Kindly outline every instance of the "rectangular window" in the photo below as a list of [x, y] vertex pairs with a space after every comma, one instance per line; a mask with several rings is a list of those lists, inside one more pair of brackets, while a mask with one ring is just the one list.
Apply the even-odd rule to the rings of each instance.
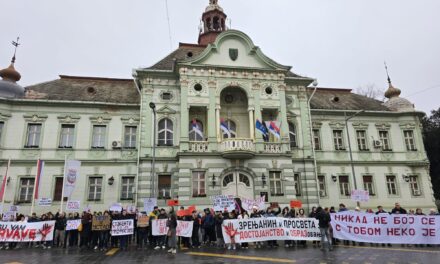
[[277, 172], [271, 171], [269, 174], [270, 182], [270, 186], [271, 196], [283, 196], [282, 188], [281, 173], [282, 172]]
[[340, 174], [339, 179], [340, 195], [345, 196], [350, 196], [351, 194], [350, 186], [349, 181], [349, 179], [347, 175], [341, 175]]
[[74, 135], [75, 125], [71, 124], [62, 124], [61, 127], [60, 140], [59, 144], [59, 148], [71, 148], [73, 147], [74, 139]]
[[206, 195], [205, 188], [205, 172], [199, 171], [195, 172], [192, 172], [193, 191], [193, 197], [201, 196], [205, 196]]
[[406, 147], [408, 151], [416, 151], [415, 141], [414, 138], [414, 134], [412, 130], [406, 130], [402, 132], [404, 132], [404, 136]]
[[364, 175], [363, 178], [363, 182], [364, 190], [369, 192], [370, 197], [371, 196], [374, 196], [375, 194], [374, 190], [373, 179], [372, 175]]
[[295, 186], [296, 196], [301, 196], [302, 194], [301, 181], [300, 174], [296, 173], [295, 175], [294, 173], [294, 182]]
[[106, 136], [106, 126], [104, 125], [94, 125], [93, 128], [92, 139], [92, 143], [91, 147], [94, 148], [105, 148]]
[[38, 148], [40, 143], [41, 128], [41, 124], [28, 124], [27, 130], [27, 134], [25, 148]]
[[[61, 201], [62, 194], [63, 182], [63, 177], [56, 177], [55, 180], [54, 193], [53, 197], [53, 201]], [[66, 197], [65, 199], [67, 199]]]
[[327, 195], [326, 191], [326, 187], [325, 176], [323, 175], [319, 175], [318, 178], [319, 186], [319, 190], [320, 194], [319, 192], [320, 197], [326, 197]]
[[321, 150], [320, 137], [320, 133], [319, 129], [313, 129], [313, 142], [315, 150]]
[[124, 148], [135, 149], [136, 147], [137, 128], [136, 126], [125, 126], [124, 139]]
[[91, 201], [99, 201], [101, 200], [102, 190], [102, 177], [90, 177], [89, 180], [89, 187], [88, 200]]
[[121, 190], [121, 200], [133, 200], [133, 195], [135, 186], [134, 181], [135, 183], [135, 178], [133, 177], [122, 177]]
[[342, 136], [343, 134], [342, 130], [333, 130], [333, 134], [334, 144], [335, 150], [345, 150], [345, 149], [343, 145], [343, 138]]
[[158, 178], [158, 199], [170, 199], [171, 197], [171, 175], [159, 175]]
[[1, 140], [1, 139], [3, 135], [4, 122], [0, 122], [0, 142]]
[[386, 175], [386, 180], [388, 195], [397, 195], [397, 191], [396, 176], [392, 175], [388, 175], [387, 177]]
[[389, 135], [388, 131], [379, 131], [379, 136], [382, 146], [382, 150], [385, 151], [390, 151], [391, 149], [389, 137]]
[[368, 150], [367, 141], [366, 131], [364, 130], [357, 130], [356, 133], [357, 138], [358, 148], [360, 151], [364, 151]]
[[422, 195], [420, 187], [418, 180], [418, 176], [416, 175], [413, 175], [409, 176], [409, 185], [411, 190], [411, 194], [414, 196], [420, 196]]
[[34, 189], [34, 178], [22, 178], [20, 179], [19, 194], [19, 202], [22, 203], [29, 203], [32, 201], [32, 197]]

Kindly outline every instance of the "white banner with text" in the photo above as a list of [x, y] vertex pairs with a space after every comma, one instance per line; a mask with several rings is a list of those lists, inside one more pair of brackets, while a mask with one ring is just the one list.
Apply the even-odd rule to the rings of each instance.
[[34, 222], [30, 223], [26, 222], [0, 222], [0, 242], [29, 242], [33, 241], [37, 242], [42, 241], [49, 241], [53, 240], [53, 236], [55, 221], [46, 221], [42, 222]]
[[[192, 237], [193, 225], [193, 221], [183, 221], [177, 220], [176, 236], [187, 237]], [[162, 236], [167, 235], [169, 229], [166, 225], [167, 221], [167, 219], [160, 219], [158, 220], [153, 220], [152, 223], [152, 235], [155, 236]]]

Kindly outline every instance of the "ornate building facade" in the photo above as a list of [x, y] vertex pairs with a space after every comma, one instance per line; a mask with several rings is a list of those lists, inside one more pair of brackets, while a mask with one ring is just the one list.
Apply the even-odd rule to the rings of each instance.
[[[348, 89], [315, 88], [314, 79], [295, 74], [289, 66], [281, 65], [265, 55], [245, 33], [225, 27], [226, 14], [216, 1], [211, 1], [202, 16], [202, 26], [197, 44], [180, 43], [178, 48], [153, 66], [133, 70], [133, 79], [78, 77], [61, 75], [59, 79], [26, 87], [24, 96], [13, 64], [7, 69], [0, 71], [2, 96], [0, 100], [0, 123], [1, 129], [0, 154], [5, 168], [9, 157], [11, 161], [5, 201], [16, 204], [25, 209], [30, 206], [38, 157], [46, 161], [41, 196], [53, 199], [53, 210], [60, 204], [64, 158], [82, 160], [80, 179], [72, 198], [97, 210], [107, 209], [111, 203], [135, 204], [141, 209], [143, 198], [158, 197], [160, 206], [168, 199], [178, 198], [181, 205], [211, 206], [211, 196], [224, 194], [247, 198], [266, 197], [266, 201], [288, 204], [290, 200], [301, 200], [306, 210], [315, 205], [334, 206], [342, 202], [352, 207], [356, 203], [349, 198], [352, 189], [363, 189], [369, 191], [370, 199], [363, 207], [392, 207], [396, 200], [408, 207], [429, 208], [435, 206], [428, 168], [429, 164], [423, 145], [420, 119], [424, 113], [416, 111], [411, 103], [400, 97], [400, 90], [393, 87], [390, 80], [386, 95], [389, 99], [385, 103], [353, 93]], [[279, 136], [275, 132], [264, 138], [256, 127], [256, 122], [272, 121], [279, 126]], [[44, 211], [48, 208], [37, 207], [36, 211]]]

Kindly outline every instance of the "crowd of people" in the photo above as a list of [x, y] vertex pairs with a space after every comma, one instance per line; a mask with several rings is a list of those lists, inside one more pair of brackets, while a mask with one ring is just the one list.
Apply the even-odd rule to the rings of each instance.
[[[207, 208], [200, 212], [195, 210], [184, 216], [178, 216], [172, 206], [167, 212], [164, 208], [159, 209], [157, 205], [149, 215], [149, 222], [148, 226], [138, 227], [136, 223], [139, 217], [147, 214], [143, 212], [128, 212], [124, 210], [120, 212], [107, 211], [103, 212], [93, 212], [72, 213], [58, 212], [54, 214], [50, 212], [43, 214], [39, 217], [34, 213], [28, 217], [22, 214], [10, 215], [9, 219], [3, 219], [3, 221], [34, 222], [55, 220], [53, 240], [41, 242], [0, 242], [0, 249], [14, 249], [32, 247], [47, 249], [54, 247], [90, 249], [104, 251], [110, 248], [119, 247], [122, 251], [134, 246], [140, 249], [163, 250], [168, 249], [168, 253], [176, 253], [178, 246], [188, 248], [213, 247], [225, 248], [229, 250], [248, 249], [250, 243], [232, 243], [224, 244], [222, 225], [224, 220], [233, 219], [241, 219], [265, 217], [302, 218], [317, 218], [321, 234], [321, 241], [312, 241], [313, 246], [323, 248], [326, 244], [331, 251], [334, 245], [340, 243], [349, 244], [351, 241], [339, 241], [332, 237], [330, 213], [349, 211], [347, 207], [341, 203], [337, 211], [334, 207], [327, 208], [313, 207], [310, 213], [306, 214], [305, 210], [286, 207], [282, 209], [278, 207], [261, 210], [254, 206], [250, 212], [245, 210], [222, 212]], [[92, 222], [93, 216], [103, 216], [109, 216], [111, 220], [133, 219], [135, 228], [132, 235], [112, 236], [110, 230], [102, 230], [96, 231], [92, 230]], [[308, 241], [298, 241], [290, 240], [282, 241], [273, 240], [253, 243], [255, 248], [267, 247], [272, 248], [279, 247], [282, 242], [286, 248], [299, 246], [306, 247]], [[366, 213], [385, 214], [399, 214], [424, 215], [421, 208], [407, 211], [396, 203], [394, 208], [388, 212], [384, 210], [382, 206], [378, 206], [376, 211], [367, 208]], [[177, 220], [193, 221], [192, 237], [176, 237]], [[167, 219], [166, 223], [169, 230], [167, 235], [154, 236], [152, 230], [152, 221], [156, 219]], [[81, 220], [81, 226], [76, 230], [66, 230], [67, 220]], [[431, 209], [428, 215], [438, 215], [435, 209]], [[361, 212], [360, 208], [356, 207], [354, 211]], [[181, 206], [180, 210], [185, 209]], [[357, 243], [352, 241], [353, 245]]]

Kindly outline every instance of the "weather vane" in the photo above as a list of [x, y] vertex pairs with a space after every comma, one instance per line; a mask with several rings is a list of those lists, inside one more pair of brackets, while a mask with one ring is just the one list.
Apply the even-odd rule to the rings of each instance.
[[12, 63], [15, 63], [16, 55], [17, 48], [20, 44], [19, 42], [19, 38], [18, 36], [16, 41], [12, 41], [12, 45], [15, 46], [14, 54], [12, 59]]

